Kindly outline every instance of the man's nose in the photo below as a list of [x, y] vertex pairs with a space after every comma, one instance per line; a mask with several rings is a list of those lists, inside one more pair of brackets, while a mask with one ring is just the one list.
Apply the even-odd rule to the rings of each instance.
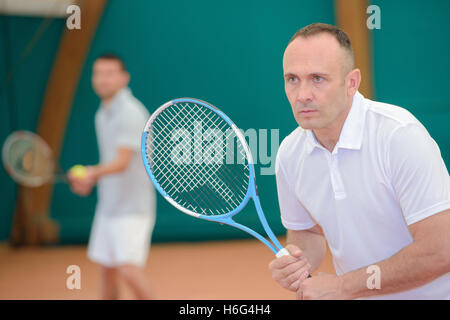
[[301, 103], [304, 105], [305, 105], [311, 102], [313, 97], [312, 94], [312, 89], [308, 83], [306, 82], [304, 82], [300, 84], [297, 90], [296, 101]]

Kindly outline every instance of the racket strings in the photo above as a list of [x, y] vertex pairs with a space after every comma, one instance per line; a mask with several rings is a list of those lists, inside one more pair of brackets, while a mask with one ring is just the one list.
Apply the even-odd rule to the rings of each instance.
[[[181, 199], [180, 203], [188, 204], [194, 202], [202, 202], [200, 207], [219, 207], [224, 205], [218, 204], [214, 205], [212, 201], [210, 196], [206, 197], [203, 195], [207, 192], [198, 192], [198, 196], [196, 193], [189, 193], [189, 191], [186, 187], [190, 183], [182, 176], [179, 182], [183, 186], [180, 190], [178, 185], [172, 184], [166, 192], [175, 198], [173, 199], [177, 201]], [[193, 210], [197, 210], [198, 208], [194, 206], [188, 206]], [[162, 175], [166, 178], [173, 179], [173, 177], [168, 177], [164, 174]], [[167, 188], [167, 183], [162, 185]], [[205, 210], [201, 210], [203, 214], [205, 214]], [[177, 196], [172, 195], [175, 193], [177, 193]], [[193, 196], [193, 199], [188, 198]], [[190, 189], [193, 189], [192, 185]], [[225, 213], [223, 210], [221, 213]], [[217, 189], [219, 188], [214, 188]]]
[[[212, 175], [209, 171], [203, 172], [201, 170], [197, 170], [196, 166], [190, 166], [189, 170], [195, 169], [192, 171], [199, 173], [205, 173], [202, 175], [197, 174], [199, 177], [199, 179], [195, 179], [193, 187], [191, 184], [191, 189], [195, 188], [198, 184], [198, 180], [203, 181], [208, 181], [215, 190], [219, 193], [225, 193], [229, 200], [232, 200], [231, 195], [229, 190], [226, 190], [226, 186], [220, 184], [219, 180], [213, 179]], [[217, 126], [219, 121], [216, 121], [212, 123], [207, 123], [207, 127]], [[186, 181], [186, 179], [182, 179], [182, 183], [183, 183], [187, 186], [190, 181]], [[182, 126], [185, 127], [187, 126], [187, 122], [182, 120], [181, 123]], [[202, 109], [199, 115], [201, 116], [205, 116], [205, 112]], [[213, 145], [214, 144], [210, 144], [209, 147], [206, 151], [210, 151]], [[198, 195], [193, 199], [197, 200], [202, 199]], [[185, 106], [182, 106], [181, 111], [185, 111]], [[185, 186], [182, 190], [182, 192], [187, 191]], [[211, 171], [217, 171], [218, 166], [214, 166], [217, 167]], [[173, 187], [167, 191], [172, 192]], [[170, 116], [176, 116], [172, 112]], [[165, 130], [168, 126], [167, 124], [164, 126]], [[167, 121], [167, 116], [163, 118]], [[211, 206], [211, 202], [207, 204]], [[208, 199], [210, 198], [205, 198]]]
[[[249, 169], [245, 150], [230, 125], [213, 111], [206, 107], [188, 103], [172, 105], [161, 112], [154, 121], [147, 136], [146, 147], [146, 154], [153, 173], [160, 186], [170, 197], [181, 205], [193, 211], [206, 215], [213, 215], [224, 214], [231, 211], [241, 203], [245, 197], [247, 192], [249, 179]], [[225, 160], [227, 144], [231, 139], [235, 139], [237, 152], [230, 163], [228, 155]], [[181, 143], [187, 143], [184, 150], [180, 150], [174, 157], [174, 149]], [[208, 139], [204, 139], [206, 134]]]
[[[219, 180], [210, 179], [212, 178], [212, 174], [215, 174], [211, 171], [218, 171], [217, 170], [219, 166], [215, 166], [215, 170], [207, 171], [196, 170], [199, 174], [196, 176], [194, 174], [194, 177], [199, 177], [201, 179], [194, 179], [197, 181], [194, 181], [194, 186], [191, 185], [190, 188], [194, 187], [200, 182], [205, 180], [208, 181], [213, 182], [213, 187], [215, 187], [218, 191], [223, 192], [229, 197], [231, 197], [230, 193], [227, 189], [226, 191], [226, 186], [222, 185], [220, 185]], [[195, 137], [196, 136], [197, 136], [199, 131], [197, 130], [194, 135], [194, 148], [195, 150], [196, 144], [198, 147], [198, 140], [202, 141], [201, 140]], [[193, 181], [186, 181], [184, 178], [182, 182], [186, 183], [186, 187], [182, 190], [185, 191], [189, 183]], [[180, 125], [185, 127], [189, 124], [185, 121], [181, 121]], [[205, 150], [207, 152], [211, 151], [212, 145], [214, 144], [210, 144], [209, 146], [210, 147]], [[207, 124], [208, 126], [217, 125], [217, 123], [213, 123], [211, 124]], [[204, 174], [208, 176], [204, 177], [201, 175]], [[221, 151], [216, 148], [216, 152]], [[204, 115], [203, 111], [200, 115]], [[196, 162], [195, 160], [194, 158], [194, 162]], [[195, 169], [195, 165], [193, 168]], [[190, 176], [186, 176], [184, 177], [188, 177]]]
[[[180, 124], [181, 124], [181, 126], [187, 127], [188, 125], [188, 123], [187, 122], [182, 120]], [[198, 139], [195, 139], [195, 135], [194, 138], [194, 148], [197, 143], [198, 146]], [[161, 147], [156, 141], [155, 145], [156, 149], [160, 147]], [[210, 151], [211, 149], [212, 143], [207, 150], [206, 148], [206, 151]], [[165, 125], [163, 129], [165, 129], [167, 128], [167, 124], [166, 127]], [[209, 126], [211, 126], [211, 124], [206, 124]], [[183, 138], [184, 138], [187, 136], [185, 135]], [[162, 115], [163, 117], [166, 115]], [[196, 134], [197, 136], [197, 131]], [[195, 158], [194, 161], [195, 163]], [[167, 120], [166, 118], [165, 120]]]
[[28, 132], [19, 131], [10, 135], [4, 145], [3, 154], [3, 160], [6, 168], [11, 176], [18, 182], [28, 186], [39, 186], [52, 178], [54, 167], [51, 152], [46, 144], [37, 136]]

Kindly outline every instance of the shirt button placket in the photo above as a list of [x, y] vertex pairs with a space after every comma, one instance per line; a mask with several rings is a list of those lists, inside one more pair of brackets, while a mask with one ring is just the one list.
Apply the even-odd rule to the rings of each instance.
[[329, 154], [330, 172], [331, 177], [331, 181], [336, 201], [337, 200], [345, 199], [346, 195], [341, 177], [338, 166], [338, 157], [337, 153], [333, 154]]

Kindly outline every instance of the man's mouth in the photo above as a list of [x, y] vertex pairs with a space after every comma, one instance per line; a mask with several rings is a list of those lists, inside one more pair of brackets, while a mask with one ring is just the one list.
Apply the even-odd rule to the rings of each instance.
[[298, 111], [298, 113], [304, 115], [311, 114], [317, 112], [317, 110], [313, 109], [302, 109]]

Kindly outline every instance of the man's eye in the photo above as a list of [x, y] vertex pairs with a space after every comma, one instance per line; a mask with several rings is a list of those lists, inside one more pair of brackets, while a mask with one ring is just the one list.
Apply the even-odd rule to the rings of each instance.
[[297, 78], [295, 77], [288, 77], [288, 82], [291, 83], [296, 83], [297, 82]]
[[314, 76], [313, 79], [314, 82], [319, 83], [323, 81], [323, 78], [320, 76]]

